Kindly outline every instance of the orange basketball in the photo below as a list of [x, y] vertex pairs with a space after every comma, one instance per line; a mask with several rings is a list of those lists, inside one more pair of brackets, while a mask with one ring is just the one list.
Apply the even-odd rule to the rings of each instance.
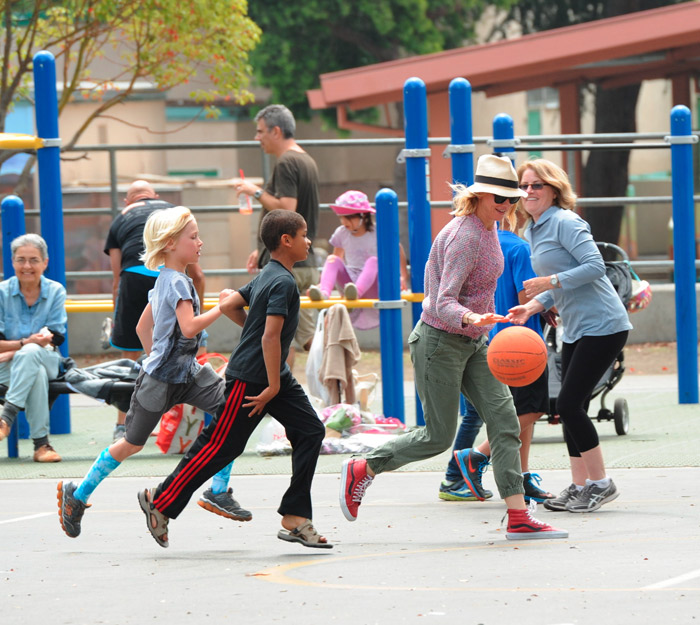
[[529, 328], [521, 326], [512, 326], [500, 331], [491, 341], [488, 348], [487, 357], [488, 365], [493, 375], [500, 381], [509, 386], [518, 387], [527, 386], [539, 378], [547, 366], [547, 349], [543, 340], [536, 332]]

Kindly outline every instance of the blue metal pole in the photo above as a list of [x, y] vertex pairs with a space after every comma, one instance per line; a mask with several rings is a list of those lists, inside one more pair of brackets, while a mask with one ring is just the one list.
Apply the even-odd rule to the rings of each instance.
[[[429, 190], [427, 186], [428, 159], [424, 156], [411, 155], [411, 151], [417, 150], [426, 153], [428, 149], [427, 99], [425, 83], [419, 78], [413, 77], [405, 82], [403, 91], [404, 99], [405, 144], [407, 152], [406, 168], [408, 211], [408, 220], [411, 266], [411, 285], [413, 293], [424, 293], [424, 271], [428, 258], [432, 241]], [[413, 303], [412, 308], [413, 323], [416, 324], [420, 318], [423, 306], [419, 303]], [[421, 426], [425, 423], [420, 402], [416, 396], [416, 423]]]
[[7, 279], [11, 277], [15, 274], [12, 262], [11, 243], [13, 239], [26, 233], [24, 213], [24, 205], [22, 199], [14, 195], [8, 195], [1, 201], [2, 225], [3, 263], [3, 279]]
[[[397, 242], [399, 238], [398, 199], [394, 190], [384, 188], [376, 194], [378, 266], [379, 301], [400, 302], [400, 256]], [[395, 417], [405, 422], [404, 406], [403, 367], [402, 312], [400, 308], [380, 308], [380, 344], [381, 356], [383, 412], [385, 417]]]
[[[24, 205], [22, 199], [13, 195], [8, 195], [1, 201], [3, 260], [3, 280], [9, 279], [15, 274], [12, 262], [11, 243], [13, 239], [26, 233], [24, 213]], [[18, 458], [18, 437], [28, 438], [29, 434], [28, 423], [23, 411], [18, 416], [8, 438], [8, 457]]]
[[[468, 80], [458, 77], [451, 81], [448, 92], [449, 96], [451, 137], [451, 160], [453, 184], [462, 184], [469, 187], [474, 181], [474, 153], [472, 111], [472, 88]], [[464, 395], [460, 395], [460, 415], [465, 415], [467, 411]], [[465, 148], [464, 152], [458, 151]]]
[[[40, 148], [37, 152], [39, 179], [41, 230], [42, 237], [46, 240], [49, 251], [49, 263], [46, 273], [46, 277], [66, 285], [65, 272], [65, 254], [62, 198], [60, 168], [60, 156], [55, 61], [54, 57], [49, 51], [39, 51], [33, 58], [35, 93], [35, 108], [37, 136], [49, 141], [49, 146]], [[65, 434], [71, 432], [69, 396], [60, 394], [53, 406], [51, 414], [51, 434]], [[69, 354], [68, 336], [60, 349], [64, 357]]]
[[[472, 117], [472, 89], [470, 83], [465, 79], [460, 77], [452, 80], [449, 87], [450, 118], [451, 130], [451, 144], [453, 148], [451, 154], [453, 184], [463, 184], [467, 186], [473, 184], [474, 174], [474, 152]], [[462, 152], [460, 148], [467, 150]]]
[[[512, 141], [514, 138], [514, 124], [511, 116], [502, 113], [495, 116], [492, 123], [493, 131], [493, 139], [496, 141], [503, 141], [501, 140]], [[500, 146], [496, 144], [493, 148], [493, 152], [509, 157], [514, 165], [515, 151], [511, 145], [507, 146]]]
[[674, 228], [673, 233], [678, 377], [679, 387], [678, 391], [679, 403], [683, 404], [698, 403], [698, 344], [696, 290], [694, 201], [691, 113], [686, 106], [679, 105], [674, 107], [671, 112], [672, 205]]

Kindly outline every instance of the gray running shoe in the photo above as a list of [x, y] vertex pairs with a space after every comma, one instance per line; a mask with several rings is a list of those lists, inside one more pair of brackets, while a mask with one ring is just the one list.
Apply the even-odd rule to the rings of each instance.
[[587, 484], [580, 493], [579, 493], [566, 504], [566, 510], [570, 512], [580, 512], [578, 513], [592, 512], [598, 510], [602, 505], [615, 499], [619, 496], [619, 492], [611, 479], [609, 485], [603, 488], [593, 483]]
[[77, 487], [75, 483], [60, 481], [57, 486], [58, 513], [62, 529], [70, 537], [74, 538], [80, 535], [81, 529], [80, 523], [85, 510], [91, 504], [87, 504], [75, 498], [73, 494]]
[[202, 508], [215, 514], [237, 521], [251, 521], [253, 516], [250, 511], [243, 509], [237, 501], [232, 496], [232, 488], [229, 488], [225, 493], [214, 494], [209, 487], [202, 495], [197, 503]]
[[543, 502], [545, 508], [552, 511], [566, 511], [566, 507], [567, 503], [578, 495], [579, 491], [574, 483], [572, 483], [556, 497], [553, 499], [548, 499]]
[[125, 425], [123, 424], [116, 424], [113, 433], [113, 442], [116, 442], [125, 436]]

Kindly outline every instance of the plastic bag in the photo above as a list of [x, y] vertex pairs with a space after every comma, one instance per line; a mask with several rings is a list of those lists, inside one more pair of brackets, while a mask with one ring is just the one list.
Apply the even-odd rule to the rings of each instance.
[[326, 427], [338, 432], [342, 432], [354, 426], [362, 423], [362, 417], [359, 409], [353, 405], [341, 403], [326, 408], [322, 411], [321, 418]]
[[331, 402], [328, 390], [321, 382], [319, 378], [319, 374], [323, 357], [324, 344], [324, 322], [327, 311], [326, 309], [319, 311], [315, 332], [309, 352], [306, 365], [307, 386], [310, 394], [313, 396], [321, 399], [324, 406], [328, 406]]
[[[178, 404], [165, 413], [161, 418], [160, 426], [155, 445], [165, 454], [185, 454], [194, 441], [204, 428], [206, 413], [202, 410], [188, 404]], [[207, 352], [197, 357], [197, 361], [202, 365], [213, 360], [219, 360], [223, 362], [214, 370], [223, 377], [227, 362], [224, 356], [215, 352]]]
[[184, 454], [204, 428], [205, 412], [188, 404], [178, 404], [172, 408], [161, 417], [161, 422], [156, 442], [157, 447], [165, 454]]
[[272, 418], [268, 422], [262, 429], [259, 440], [256, 446], [256, 452], [260, 455], [265, 457], [269, 456], [288, 455], [292, 453], [292, 447], [286, 436], [286, 432], [283, 426], [279, 422]]

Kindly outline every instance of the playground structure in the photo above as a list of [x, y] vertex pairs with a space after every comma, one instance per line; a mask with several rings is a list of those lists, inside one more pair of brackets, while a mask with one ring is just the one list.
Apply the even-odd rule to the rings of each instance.
[[[380, 310], [380, 339], [384, 414], [405, 420], [403, 389], [403, 343], [401, 331], [401, 310], [410, 299], [414, 324], [420, 316], [423, 288], [423, 270], [431, 247], [430, 200], [427, 183], [429, 149], [425, 84], [418, 78], [411, 78], [404, 84], [405, 147], [399, 156], [399, 162], [406, 162], [412, 297], [401, 297], [399, 284], [398, 235], [398, 204], [396, 192], [384, 188], [376, 194], [379, 267], [379, 300], [350, 302], [348, 306], [374, 306]], [[695, 260], [692, 147], [698, 138], [691, 132], [690, 111], [684, 106], [676, 106], [671, 113], [671, 135], [665, 138], [665, 143], [645, 147], [671, 147], [673, 193], [673, 218], [675, 224], [688, 224], [689, 228], [674, 228], [674, 269], [676, 285], [676, 328], [678, 340], [679, 403], [698, 403], [697, 318], [695, 295]], [[35, 81], [37, 93], [37, 126], [39, 137], [27, 138], [25, 145], [15, 136], [1, 146], [7, 149], [38, 148], [41, 209], [41, 232], [49, 245], [51, 260], [46, 276], [65, 284], [65, 274], [57, 112], [53, 57], [47, 51], [35, 55]], [[451, 140], [443, 156], [451, 158], [453, 183], [473, 183], [475, 141], [472, 135], [471, 87], [465, 78], [454, 78], [449, 87]], [[488, 142], [494, 151], [510, 155], [519, 150], [533, 150], [532, 146], [521, 148], [515, 136], [511, 116], [500, 114], [493, 121], [493, 140]], [[2, 205], [4, 267], [9, 267], [9, 241], [23, 232], [23, 217], [16, 217], [18, 198], [4, 198]], [[68, 302], [68, 312], [111, 311], [111, 301]], [[67, 397], [62, 397], [66, 407], [63, 415], [58, 405], [57, 416], [52, 412], [52, 433], [70, 433], [70, 424]], [[638, 144], [587, 144], [585, 149], [621, 149]], [[546, 149], [568, 150], [581, 149], [581, 145], [568, 144]], [[302, 307], [318, 307], [337, 302], [313, 303], [303, 300]], [[420, 402], [416, 402], [418, 424], [423, 423]]]
[[[57, 98], [55, 60], [49, 51], [40, 51], [33, 57], [33, 70], [36, 102], [35, 109], [37, 137], [12, 134], [8, 141], [0, 140], [0, 147], [19, 150], [36, 149], [38, 165], [41, 224], [41, 234], [48, 246], [50, 260], [45, 276], [66, 286], [65, 271], [63, 212], [60, 167], [60, 141], [58, 127], [58, 102]], [[13, 276], [10, 245], [11, 240], [26, 232], [25, 227], [22, 200], [14, 196], [7, 196], [2, 203], [3, 253], [4, 278]], [[56, 398], [51, 411], [51, 434], [70, 433], [70, 407], [68, 395], [63, 395]], [[16, 421], [8, 438], [8, 452], [11, 457], [17, 457], [17, 440], [20, 424], [26, 427], [26, 422], [23, 418]], [[59, 348], [63, 357], [69, 354], [69, 336]]]

